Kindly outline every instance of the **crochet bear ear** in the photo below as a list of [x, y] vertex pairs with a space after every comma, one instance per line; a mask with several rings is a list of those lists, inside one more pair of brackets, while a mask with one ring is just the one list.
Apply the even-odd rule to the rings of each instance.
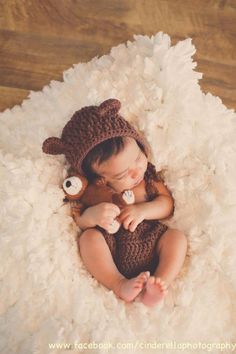
[[43, 144], [42, 149], [44, 153], [55, 155], [61, 154], [65, 154], [66, 148], [64, 144], [60, 138], [55, 137], [51, 137], [47, 139], [43, 142]]
[[98, 108], [99, 115], [101, 116], [109, 114], [117, 114], [121, 107], [121, 104], [119, 100], [115, 99], [108, 99], [101, 103], [99, 107]]

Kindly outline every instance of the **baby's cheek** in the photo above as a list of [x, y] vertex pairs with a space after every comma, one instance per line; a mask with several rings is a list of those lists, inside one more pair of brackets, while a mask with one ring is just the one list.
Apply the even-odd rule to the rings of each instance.
[[120, 183], [114, 182], [110, 182], [108, 185], [108, 186], [113, 188], [115, 192], [120, 193], [124, 191], [125, 189]]
[[145, 155], [144, 154], [144, 158], [142, 162], [142, 165], [145, 171], [146, 172], [148, 164], [148, 161]]

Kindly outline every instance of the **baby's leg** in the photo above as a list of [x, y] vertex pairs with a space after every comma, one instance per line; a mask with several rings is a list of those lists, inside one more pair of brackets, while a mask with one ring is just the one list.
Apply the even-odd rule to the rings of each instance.
[[117, 296], [128, 302], [132, 301], [138, 295], [145, 285], [150, 274], [147, 272], [140, 273], [137, 277], [130, 279], [126, 279], [118, 270], [114, 262], [109, 248], [101, 232], [93, 228], [91, 228], [84, 231], [79, 238], [79, 243], [80, 253], [84, 263], [89, 272], [101, 283], [109, 289], [113, 290]]
[[144, 290], [140, 295], [140, 299], [145, 305], [152, 306], [159, 302], [164, 296], [166, 292], [167, 288], [170, 284], [176, 277], [179, 273], [181, 269], [185, 259], [187, 248], [187, 243], [186, 236], [180, 231], [173, 229], [168, 229], [161, 237], [157, 244], [157, 251], [159, 262], [153, 277], [152, 275], [148, 280], [146, 286]]

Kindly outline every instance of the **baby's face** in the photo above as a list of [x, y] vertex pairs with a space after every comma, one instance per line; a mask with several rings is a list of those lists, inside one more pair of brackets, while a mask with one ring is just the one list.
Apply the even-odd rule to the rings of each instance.
[[139, 184], [144, 177], [145, 172], [147, 168], [147, 158], [138, 145], [135, 139], [127, 137], [125, 143], [124, 149], [116, 155], [111, 156], [111, 158], [103, 162], [99, 166], [97, 163], [93, 164], [93, 168], [96, 173], [101, 176], [105, 178], [107, 185], [111, 186], [116, 192], [121, 192], [127, 189], [131, 189], [138, 184]]

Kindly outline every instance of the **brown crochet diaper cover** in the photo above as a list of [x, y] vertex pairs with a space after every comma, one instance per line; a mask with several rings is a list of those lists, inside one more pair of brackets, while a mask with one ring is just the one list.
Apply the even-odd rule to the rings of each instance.
[[[168, 228], [168, 227], [157, 220], [145, 220], [137, 226], [134, 232], [127, 231], [122, 225], [116, 234], [110, 234], [105, 230], [99, 226], [95, 226], [103, 235], [108, 245], [115, 263], [118, 269], [125, 277], [130, 278], [137, 276], [140, 272], [149, 271], [153, 275], [158, 263], [158, 258], [156, 249], [157, 241]], [[148, 163], [148, 167], [146, 171], [144, 179], [145, 181], [145, 187], [147, 195], [149, 201], [153, 200], [158, 194], [157, 190], [153, 183], [152, 184], [153, 179], [156, 181], [160, 180], [155, 170], [155, 167], [150, 163]]]

